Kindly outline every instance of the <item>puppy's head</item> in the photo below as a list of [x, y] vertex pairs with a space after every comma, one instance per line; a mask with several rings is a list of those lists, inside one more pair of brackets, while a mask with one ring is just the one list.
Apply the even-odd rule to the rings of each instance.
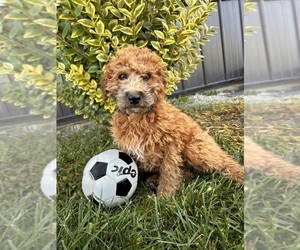
[[134, 46], [129, 46], [118, 51], [115, 57], [110, 60], [107, 65], [101, 82], [102, 88], [102, 92], [104, 99], [111, 97], [115, 99], [119, 110], [127, 114], [136, 113], [144, 113], [150, 111], [157, 101], [164, 98], [166, 82], [166, 70], [160, 57], [150, 50], [146, 48], [138, 48]]

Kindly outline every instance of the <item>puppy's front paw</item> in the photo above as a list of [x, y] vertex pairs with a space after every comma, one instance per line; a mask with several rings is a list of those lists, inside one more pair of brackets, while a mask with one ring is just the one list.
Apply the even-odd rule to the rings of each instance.
[[157, 194], [158, 197], [163, 196], [171, 196], [175, 194], [176, 192], [176, 188], [174, 187], [170, 187], [163, 185], [159, 184], [161, 185], [158, 185], [156, 194]]
[[156, 191], [159, 184], [159, 176], [157, 175], [153, 175], [149, 177], [148, 177], [145, 182], [145, 185], [151, 189], [151, 190]]

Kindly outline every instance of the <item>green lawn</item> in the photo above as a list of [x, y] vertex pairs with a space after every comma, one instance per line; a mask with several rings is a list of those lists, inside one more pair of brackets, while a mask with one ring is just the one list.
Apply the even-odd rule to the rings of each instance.
[[[256, 172], [247, 172], [245, 180], [245, 237], [246, 241], [245, 245], [250, 249], [289, 249], [291, 250], [300, 249], [300, 209], [299, 205], [300, 197], [300, 179], [292, 185], [288, 182], [278, 180], [268, 177]], [[245, 108], [245, 134], [251, 137], [263, 147], [275, 153], [282, 158], [297, 165], [300, 165], [300, 97], [295, 95], [270, 98], [267, 96], [260, 97], [255, 95], [260, 93], [252, 93], [252, 96], [247, 96]], [[254, 100], [259, 99], [259, 101]]]
[[[60, 127], [57, 134], [58, 178], [58, 202], [49, 201], [40, 190], [40, 180], [43, 169], [55, 156], [55, 124], [46, 122], [28, 123], [5, 127], [1, 127], [0, 138], [1, 189], [0, 238], [0, 249], [12, 249], [60, 249], [209, 249], [243, 249], [245, 245], [249, 249], [300, 249], [300, 185], [290, 185], [286, 182], [270, 178], [256, 172], [246, 172], [245, 189], [218, 175], [200, 175], [184, 183], [174, 198], [158, 198], [140, 181], [136, 192], [130, 202], [117, 208], [109, 209], [95, 207], [84, 196], [81, 190], [82, 171], [88, 160], [94, 155], [114, 146], [110, 137], [108, 126], [92, 123], [87, 121]], [[294, 97], [287, 100], [280, 100], [246, 105], [246, 133], [261, 145], [289, 161], [299, 165], [300, 124], [300, 97]], [[243, 163], [244, 104], [241, 97], [233, 102], [214, 104], [196, 104], [189, 98], [183, 97], [172, 101], [176, 105], [191, 116], [216, 139], [220, 146], [233, 155], [238, 162]]]
[[0, 211], [0, 250], [17, 249], [27, 250], [36, 249], [55, 249], [56, 243], [56, 203], [47, 199], [40, 190], [40, 182], [44, 168], [55, 156], [55, 139], [56, 135], [54, 122], [45, 121], [41, 122], [35, 122], [18, 124], [14, 124], [10, 126], [1, 127], [0, 134], [0, 173], [1, 177], [0, 182]]
[[[57, 249], [156, 249], [243, 249], [244, 217], [243, 205], [244, 201], [244, 195], [243, 188], [217, 174], [211, 175], [200, 175], [182, 185], [175, 197], [171, 198], [158, 198], [140, 181], [136, 192], [129, 203], [114, 209], [98, 208], [92, 205], [84, 196], [81, 190], [81, 184], [82, 172], [88, 160], [94, 155], [109, 148], [114, 148], [107, 126], [86, 122], [63, 127], [59, 129], [57, 150], [58, 160], [58, 186], [59, 193], [57, 203]], [[215, 137], [217, 141], [224, 149], [229, 151], [238, 161], [243, 162], [243, 103], [241, 98], [237, 104], [223, 104], [203, 106], [196, 104], [185, 98], [174, 100], [173, 102], [194, 118]]]

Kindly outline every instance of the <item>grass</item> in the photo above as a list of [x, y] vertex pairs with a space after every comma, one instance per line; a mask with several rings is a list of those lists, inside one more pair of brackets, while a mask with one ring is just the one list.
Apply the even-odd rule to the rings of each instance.
[[[94, 155], [106, 149], [114, 147], [107, 126], [85, 122], [59, 129], [57, 150], [58, 158], [58, 187], [59, 193], [57, 201], [57, 243], [58, 249], [197, 249], [244, 249], [243, 239], [244, 215], [243, 209], [244, 195], [243, 188], [217, 174], [211, 175], [200, 175], [191, 180], [184, 183], [174, 198], [158, 198], [140, 181], [136, 192], [130, 202], [115, 209], [99, 208], [92, 205], [83, 195], [81, 188], [82, 171], [88, 160]], [[228, 150], [238, 161], [242, 162], [243, 158], [242, 146], [243, 142], [243, 101], [238, 104], [221, 104], [203, 108], [199, 105], [192, 105], [188, 99], [184, 102], [181, 98], [179, 106], [202, 124], [224, 149]]]
[[265, 148], [281, 156], [287, 160], [295, 164], [300, 165], [300, 131], [299, 127], [300, 119], [300, 98], [295, 97], [293, 98], [277, 98], [277, 100], [272, 100], [268, 102], [250, 104], [246, 104], [245, 116], [245, 132]]
[[[300, 249], [300, 211], [299, 207], [300, 193], [300, 182], [292, 186], [287, 182], [271, 178], [256, 172], [251, 172], [246, 174], [245, 185], [245, 237], [247, 249]], [[294, 97], [279, 97], [273, 100], [251, 103], [251, 97], [245, 107], [245, 133], [250, 136], [261, 145], [265, 148], [277, 154], [287, 161], [300, 166], [299, 150], [300, 140], [300, 132], [299, 128], [300, 116], [300, 98], [296, 96]]]
[[5, 250], [8, 249], [53, 249], [56, 244], [55, 202], [48, 200], [43, 194], [40, 189], [40, 181], [44, 167], [55, 157], [55, 124], [47, 121], [46, 122], [15, 124], [8, 127], [1, 127], [0, 140], [0, 172], [1, 176], [0, 185], [0, 194], [1, 202], [0, 207], [1, 211], [0, 216], [0, 248]]
[[300, 185], [290, 186], [285, 181], [275, 180], [273, 179], [254, 172], [246, 175], [247, 177], [245, 181], [245, 235], [246, 245], [248, 249], [288, 249], [292, 250], [296, 249], [300, 249], [300, 211], [299, 207], [300, 193]]
[[[145, 188], [141, 186], [131, 202], [114, 210], [100, 209], [92, 206], [86, 199], [79, 195], [73, 195], [71, 199], [61, 207], [58, 217], [58, 223], [60, 228], [58, 232], [58, 246], [62, 249], [214, 249], [218, 247], [228, 249], [239, 245], [242, 249], [243, 229], [242, 206], [238, 206], [243, 198], [242, 190], [225, 180], [219, 181], [217, 177], [210, 180], [206, 178], [199, 180], [195, 180], [189, 184], [185, 184], [174, 199], [158, 199]], [[233, 194], [231, 190], [235, 190], [238, 194]]]
[[[114, 209], [98, 208], [88, 202], [81, 191], [82, 170], [89, 159], [95, 154], [114, 146], [107, 126], [86, 122], [74, 124], [59, 128], [58, 135], [57, 153], [59, 166], [58, 181], [58, 198], [56, 203], [45, 198], [39, 187], [41, 175], [45, 165], [52, 160], [55, 154], [55, 125], [45, 122], [15, 125], [8, 127], [1, 127], [0, 138], [0, 171], [1, 175], [0, 186], [1, 209], [0, 218], [0, 249], [54, 249], [57, 241], [57, 249], [209, 249], [244, 249], [244, 235], [246, 249], [300, 249], [300, 185], [291, 186], [285, 182], [268, 177], [256, 172], [246, 172], [245, 191], [230, 181], [218, 175], [200, 175], [184, 183], [174, 198], [158, 198], [140, 181], [136, 192], [129, 203]], [[300, 101], [299, 96], [287, 99], [245, 105], [246, 133], [264, 147], [274, 152], [289, 161], [299, 165], [299, 156], [300, 132], [298, 126], [300, 119]], [[243, 113], [244, 107], [242, 98], [236, 103], [230, 103], [203, 105], [195, 104], [191, 98], [184, 97], [171, 101], [191, 116], [216, 139], [220, 146], [229, 152], [239, 162], [243, 162]]]

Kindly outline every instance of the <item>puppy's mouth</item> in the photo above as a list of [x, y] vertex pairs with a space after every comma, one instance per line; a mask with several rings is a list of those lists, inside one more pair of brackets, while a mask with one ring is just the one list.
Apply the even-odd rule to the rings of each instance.
[[128, 115], [133, 114], [141, 114], [150, 112], [155, 101], [149, 94], [141, 91], [128, 91], [130, 92], [126, 92], [123, 94], [118, 95], [116, 99], [117, 100], [118, 108], [120, 111]]
[[137, 91], [133, 92], [128, 92], [124, 97], [125, 101], [124, 99], [125, 104], [124, 107], [126, 111], [127, 114], [132, 113], [143, 113], [147, 111], [149, 109], [147, 103], [145, 99], [145, 94], [144, 96], [143, 92]]
[[148, 112], [151, 108], [151, 107], [146, 106], [142, 104], [130, 104], [123, 107], [123, 111], [127, 114], [140, 114]]

